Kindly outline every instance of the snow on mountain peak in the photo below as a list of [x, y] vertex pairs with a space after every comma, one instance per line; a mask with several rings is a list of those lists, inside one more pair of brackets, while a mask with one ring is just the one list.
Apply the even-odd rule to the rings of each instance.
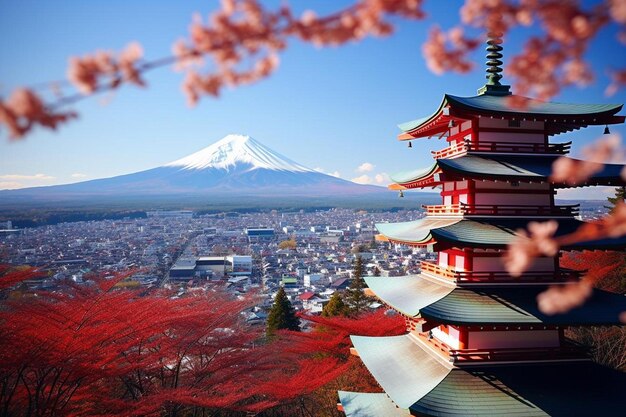
[[317, 172], [293, 161], [268, 148], [247, 135], [230, 134], [217, 142], [199, 151], [170, 163], [164, 166], [193, 170], [198, 170], [212, 168], [223, 169], [227, 170], [239, 164], [245, 164], [252, 165], [251, 169], [261, 168], [265, 169], [296, 172]]

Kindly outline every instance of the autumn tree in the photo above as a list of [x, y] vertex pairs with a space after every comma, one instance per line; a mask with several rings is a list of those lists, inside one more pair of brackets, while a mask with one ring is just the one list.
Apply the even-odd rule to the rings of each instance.
[[266, 333], [267, 337], [271, 339], [275, 336], [277, 331], [282, 329], [296, 331], [300, 331], [300, 319], [296, 316], [295, 311], [285, 292], [284, 288], [281, 287], [278, 291], [275, 297], [274, 302], [270, 310], [267, 318]]
[[[564, 255], [561, 261], [561, 265], [566, 268], [584, 271], [597, 288], [622, 294], [626, 294], [626, 253], [622, 252], [602, 251], [583, 251], [581, 252], [571, 252]], [[597, 362], [626, 372], [626, 326], [592, 326], [590, 327], [570, 327], [567, 331], [567, 336], [590, 348], [592, 357]]]
[[359, 359], [348, 352], [351, 346], [350, 335], [367, 336], [394, 336], [406, 333], [406, 326], [400, 315], [388, 316], [381, 310], [373, 312], [366, 312], [358, 318], [341, 316], [328, 317], [314, 316], [302, 316], [313, 325], [312, 332], [286, 332], [281, 341], [284, 347], [280, 352], [280, 356], [288, 357], [292, 355], [301, 363], [300, 370], [280, 386], [280, 391], [297, 393], [297, 395], [285, 396], [284, 402], [261, 413], [258, 417], [306, 416], [323, 417], [343, 415], [336, 411], [337, 397], [337, 390], [344, 390], [374, 392], [381, 392], [380, 387]]
[[[234, 299], [217, 288], [199, 290], [177, 299], [163, 289], [154, 291], [119, 289], [114, 284], [132, 273], [109, 279], [94, 277], [85, 285], [71, 285], [55, 293], [41, 292], [24, 294], [19, 298], [3, 297], [0, 311], [0, 416], [101, 415], [132, 416], [240, 416], [248, 412], [261, 416], [330, 415], [337, 401], [332, 394], [339, 386], [357, 389], [377, 390], [377, 385], [358, 359], [348, 354], [349, 335], [377, 336], [402, 334], [405, 330], [403, 319], [385, 316], [382, 311], [366, 314], [359, 320], [342, 317], [305, 317], [314, 324], [311, 332], [283, 331], [284, 337], [274, 339], [271, 343], [261, 343], [262, 328], [247, 325], [240, 313], [253, 303], [253, 299]], [[38, 271], [30, 269], [17, 269], [0, 265], [0, 291], [5, 295], [26, 279], [31, 279]]]
[[[20, 298], [4, 297], [0, 310], [0, 416], [101, 415], [185, 415], [262, 409], [275, 405], [278, 401], [261, 383], [271, 376], [267, 371], [281, 366], [280, 359], [269, 354], [268, 347], [254, 343], [262, 338], [262, 330], [247, 325], [240, 313], [251, 305], [251, 299], [235, 299], [220, 290], [203, 290], [178, 298], [163, 290], [150, 291], [115, 288], [116, 283], [130, 274], [111, 279], [95, 278], [83, 285], [73, 284], [54, 292], [25, 293]], [[22, 280], [33, 276], [7, 268], [0, 280], [0, 291], [9, 292]]]
[[345, 302], [351, 314], [357, 316], [363, 312], [368, 306], [370, 302], [364, 291], [366, 284], [363, 278], [364, 272], [364, 268], [361, 257], [357, 256], [354, 261], [351, 282], [349, 286], [345, 291]]
[[324, 307], [321, 314], [324, 318], [325, 317], [346, 316], [350, 312], [343, 300], [340, 291], [335, 291], [331, 297], [329, 301]]
[[292, 239], [282, 241], [279, 243], [278, 248], [282, 250], [288, 249], [291, 250], [295, 250], [297, 246], [297, 243], [295, 239], [291, 238]]

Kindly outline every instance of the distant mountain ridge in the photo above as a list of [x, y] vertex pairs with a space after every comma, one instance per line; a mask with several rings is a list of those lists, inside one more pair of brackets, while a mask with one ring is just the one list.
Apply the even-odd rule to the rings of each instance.
[[314, 198], [319, 197], [343, 197], [390, 194], [385, 188], [358, 184], [322, 173], [299, 164], [265, 146], [249, 136], [232, 134], [227, 136], [215, 143], [195, 153], [159, 167], [139, 172], [108, 178], [98, 179], [71, 184], [0, 191], [0, 195], [7, 197], [31, 197], [41, 199], [104, 196], [194, 196], [205, 195], [217, 198], [221, 196], [238, 197], [251, 197], [294, 196]]

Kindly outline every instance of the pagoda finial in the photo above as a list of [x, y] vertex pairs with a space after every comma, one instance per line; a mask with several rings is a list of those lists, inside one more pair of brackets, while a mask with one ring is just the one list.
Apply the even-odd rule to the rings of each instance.
[[500, 59], [504, 57], [501, 52], [504, 48], [500, 45], [503, 43], [502, 34], [494, 32], [487, 33], [487, 45], [486, 49], [487, 53], [486, 58], [489, 60], [485, 63], [487, 67], [486, 72], [487, 83], [478, 90], [478, 94], [499, 95], [510, 95], [510, 86], [501, 84], [502, 74], [501, 74], [503, 70], [501, 66], [503, 63]]

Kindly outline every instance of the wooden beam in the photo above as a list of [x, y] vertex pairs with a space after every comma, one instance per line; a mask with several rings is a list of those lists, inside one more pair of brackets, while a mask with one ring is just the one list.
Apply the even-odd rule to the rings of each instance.
[[420, 333], [424, 333], [429, 331], [439, 326], [439, 323], [435, 323], [431, 321], [419, 321], [415, 326], [416, 331]]

